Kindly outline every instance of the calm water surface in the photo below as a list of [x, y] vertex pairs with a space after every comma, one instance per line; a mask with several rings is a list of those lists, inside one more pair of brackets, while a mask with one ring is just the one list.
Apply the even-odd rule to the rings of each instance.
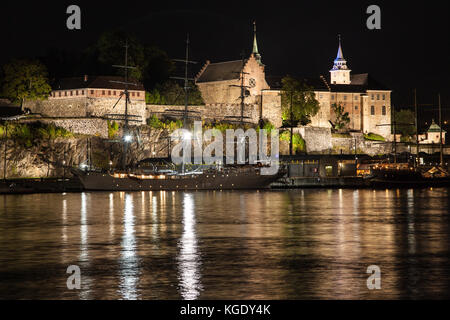
[[[450, 298], [450, 189], [424, 189], [419, 190], [306, 190], [247, 192], [139, 192], [0, 195], [0, 299], [30, 298], [35, 299], [343, 299]], [[369, 291], [366, 285], [368, 265], [378, 265], [381, 270], [381, 290]], [[68, 265], [78, 265], [81, 270], [81, 290], [67, 290]]]

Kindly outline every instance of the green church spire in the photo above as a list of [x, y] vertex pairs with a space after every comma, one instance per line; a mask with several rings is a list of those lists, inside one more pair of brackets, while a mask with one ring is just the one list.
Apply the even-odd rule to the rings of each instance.
[[252, 53], [255, 54], [259, 54], [258, 49], [256, 35], [256, 23], [255, 21], [253, 22], [254, 28], [254, 36], [253, 45], [253, 49]]
[[252, 53], [258, 62], [262, 65], [261, 59], [261, 55], [259, 54], [258, 49], [256, 35], [256, 23], [254, 20], [253, 24], [254, 28], [254, 36], [253, 45], [253, 49]]

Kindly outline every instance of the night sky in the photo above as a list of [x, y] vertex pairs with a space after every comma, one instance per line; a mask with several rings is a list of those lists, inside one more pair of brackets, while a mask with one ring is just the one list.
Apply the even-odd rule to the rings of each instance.
[[[297, 1], [293, 2], [267, 1], [248, 1], [244, 2], [210, 1], [206, 2], [194, 1], [122, 1], [123, 8], [115, 1], [18, 1], [0, 4], [1, 11], [0, 28], [2, 42], [0, 60], [2, 64], [12, 57], [40, 56], [53, 47], [71, 50], [78, 50], [94, 43], [102, 32], [119, 28], [135, 33], [142, 42], [159, 46], [173, 58], [183, 58], [186, 33], [190, 32], [192, 59], [202, 63], [208, 59], [214, 62], [239, 59], [243, 49], [249, 55], [252, 44], [252, 21], [256, 19], [258, 32], [258, 45], [267, 74], [281, 76], [288, 74], [300, 77], [328, 76], [337, 52], [337, 35], [342, 34], [343, 52], [352, 73], [369, 73], [393, 90], [393, 104], [398, 108], [411, 106], [413, 101], [413, 89], [417, 87], [420, 104], [437, 103], [437, 93], [441, 92], [444, 109], [450, 109], [450, 2], [436, 1], [417, 2], [407, 1]], [[80, 5], [82, 13], [82, 30], [72, 32], [66, 28], [66, 8], [71, 4]], [[368, 30], [366, 26], [366, 8], [371, 4], [380, 5], [382, 14], [382, 30]], [[424, 117], [437, 117], [437, 111], [430, 111]], [[431, 106], [420, 106], [429, 109], [436, 108]], [[445, 118], [450, 118], [447, 110]]]

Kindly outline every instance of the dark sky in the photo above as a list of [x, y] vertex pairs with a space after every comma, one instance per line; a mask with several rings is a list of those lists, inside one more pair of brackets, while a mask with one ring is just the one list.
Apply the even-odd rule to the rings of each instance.
[[[73, 1], [18, 1], [0, 4], [1, 12], [0, 26], [2, 43], [0, 54], [0, 64], [12, 57], [43, 55], [48, 48], [57, 47], [72, 50], [83, 48], [93, 43], [102, 32], [117, 28], [133, 32], [144, 42], [158, 45], [174, 58], [183, 58], [185, 36], [189, 31], [191, 40], [192, 59], [202, 62], [209, 58], [212, 62], [239, 59], [241, 50], [250, 53], [252, 42], [252, 21], [256, 19], [258, 32], [258, 44], [267, 73], [275, 75], [289, 74], [302, 77], [328, 75], [337, 51], [337, 34], [342, 34], [344, 55], [353, 73], [369, 73], [394, 91], [393, 98], [397, 108], [412, 105], [413, 89], [418, 88], [419, 103], [425, 104], [437, 102], [437, 93], [441, 92], [444, 107], [450, 108], [450, 5], [448, 1], [342, 1], [298, 1], [292, 2], [270, 1], [241, 1], [237, 2], [211, 0], [207, 2], [195, 1], [122, 1], [123, 8], [115, 1]], [[82, 30], [70, 32], [66, 27], [66, 7], [71, 4], [80, 5], [82, 12]], [[366, 9], [371, 4], [379, 4], [382, 14], [382, 30], [371, 31], [366, 28]]]

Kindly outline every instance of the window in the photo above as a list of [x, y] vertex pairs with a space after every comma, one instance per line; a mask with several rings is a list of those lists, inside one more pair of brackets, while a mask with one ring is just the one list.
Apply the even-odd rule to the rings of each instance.
[[371, 115], [375, 115], [375, 107], [373, 106], [371, 106]]
[[382, 106], [382, 115], [385, 116], [386, 114], [386, 106]]
[[355, 96], [354, 99], [356, 102], [358, 100], [358, 96]]
[[61, 92], [59, 92], [59, 97], [61, 97]]
[[137, 92], [137, 96], [139, 97], [140, 96], [140, 92]]
[[111, 94], [111, 90], [108, 90], [108, 94], [110, 97]]
[[377, 94], [377, 100], [380, 100], [380, 94]]
[[371, 100], [374, 100], [374, 94], [371, 95]]
[[334, 100], [334, 95], [331, 95], [331, 99]]
[[343, 100], [347, 100], [347, 96], [345, 94], [343, 98], [345, 99]]
[[84, 95], [84, 90], [82, 90], [81, 93], [81, 95]]
[[134, 97], [135, 96], [135, 92], [132, 92], [132, 96]]
[[323, 98], [323, 94], [319, 94], [319, 99], [322, 99]]
[[113, 95], [115, 96], [116, 95], [116, 91], [113, 91]]
[[386, 98], [385, 94], [382, 95], [382, 100], [385, 100]]
[[65, 93], [65, 96], [67, 96], [67, 91], [63, 92]]
[[102, 90], [102, 95], [105, 95], [105, 90]]
[[94, 94], [94, 90], [91, 90], [91, 94], [93, 95]]
[[358, 110], [358, 106], [356, 104], [355, 109], [356, 110]]

